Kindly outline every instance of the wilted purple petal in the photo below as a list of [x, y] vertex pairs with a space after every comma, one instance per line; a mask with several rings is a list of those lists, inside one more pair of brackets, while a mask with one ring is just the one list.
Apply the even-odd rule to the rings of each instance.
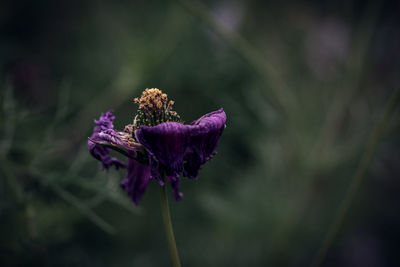
[[100, 120], [95, 120], [93, 121], [97, 124], [96, 125], [93, 131], [99, 133], [97, 132], [103, 131], [108, 129], [112, 129], [114, 128], [113, 123], [113, 119], [114, 121], [115, 117], [112, 110], [110, 110], [105, 113], [106, 114], [102, 113], [101, 115], [99, 119]]
[[[125, 164], [116, 158], [114, 157], [109, 157], [110, 149], [96, 144], [90, 141], [88, 141], [88, 147], [90, 152], [92, 156], [102, 162], [103, 168], [108, 170], [113, 164], [116, 169], [122, 168], [126, 168], [126, 164]], [[93, 140], [95, 140], [95, 136], [92, 136]]]
[[145, 147], [149, 154], [150, 158], [151, 171], [154, 178], [161, 180], [160, 169], [158, 168], [163, 168], [166, 176], [171, 177], [171, 179], [177, 179], [183, 168], [183, 159], [188, 143], [188, 126], [175, 122], [166, 122], [152, 127], [148, 126], [143, 126], [136, 130], [135, 133], [136, 139]]
[[184, 194], [179, 191], [179, 182], [180, 184], [179, 178], [173, 177], [168, 177], [168, 176], [166, 177], [167, 181], [171, 183], [171, 186], [173, 190], [173, 194], [176, 200], [178, 201], [182, 199]]
[[116, 131], [113, 129], [109, 129], [102, 131], [98, 134], [99, 138], [103, 141], [105, 141], [111, 144], [119, 146], [125, 149], [130, 151], [134, 151], [139, 150], [142, 146], [133, 139], [131, 133], [126, 132]]
[[136, 139], [147, 149], [150, 159], [151, 175], [158, 180], [161, 185], [163, 185], [161, 174], [164, 170], [167, 181], [171, 184], [173, 189], [175, 198], [179, 201], [183, 196], [179, 189], [179, 174], [183, 172], [184, 175], [196, 179], [200, 166], [210, 159], [215, 154], [215, 150], [219, 139], [225, 127], [226, 115], [222, 108], [203, 116], [189, 125], [185, 125], [174, 122], [167, 122], [154, 126], [143, 126], [135, 132]]
[[137, 206], [143, 194], [147, 190], [147, 186], [151, 179], [150, 168], [148, 165], [144, 165], [132, 159], [129, 159], [128, 166], [128, 171], [127, 176], [123, 179], [121, 183], [121, 187], [126, 191], [134, 203], [135, 203]]
[[215, 150], [218, 144], [218, 141], [224, 129], [225, 129], [226, 115], [222, 108], [218, 110], [207, 114], [195, 121], [190, 125], [189, 138], [189, 146], [184, 158], [185, 162], [184, 167], [184, 175], [191, 178], [196, 178], [199, 170], [200, 166], [210, 159], [215, 154]]
[[[110, 149], [103, 146], [98, 145], [89, 140], [88, 145], [89, 150], [92, 156], [102, 162], [103, 168], [108, 170], [113, 164], [116, 169], [121, 168], [126, 168], [126, 165], [124, 163], [113, 157], [110, 157], [109, 152], [110, 154]], [[113, 121], [115, 117], [110, 109], [110, 111], [101, 114], [99, 120], [95, 120], [96, 125], [94, 128], [92, 136], [89, 138], [95, 141], [102, 141], [102, 138], [100, 136], [100, 132], [108, 130], [113, 129]]]

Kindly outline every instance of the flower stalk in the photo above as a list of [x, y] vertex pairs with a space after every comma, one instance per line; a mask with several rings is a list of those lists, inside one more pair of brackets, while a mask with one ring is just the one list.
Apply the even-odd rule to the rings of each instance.
[[164, 185], [165, 186], [160, 186], [160, 195], [161, 205], [162, 215], [164, 223], [165, 229], [168, 245], [170, 255], [173, 267], [181, 267], [181, 265], [179, 257], [175, 239], [172, 224], [169, 207], [166, 186]]

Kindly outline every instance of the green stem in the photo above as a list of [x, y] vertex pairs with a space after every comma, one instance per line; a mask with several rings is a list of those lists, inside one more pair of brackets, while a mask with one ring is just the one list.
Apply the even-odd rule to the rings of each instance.
[[349, 187], [344, 199], [341, 204], [331, 225], [323, 241], [313, 260], [312, 266], [320, 266], [329, 248], [333, 242], [339, 230], [355, 196], [357, 193], [367, 170], [370, 164], [377, 146], [377, 144], [382, 135], [391, 116], [400, 100], [400, 88], [398, 88], [391, 97], [384, 113], [383, 118], [373, 132], [367, 145], [359, 165], [352, 179]]
[[163, 218], [168, 245], [173, 267], [181, 267], [179, 256], [173, 231], [172, 223], [170, 213], [167, 192], [166, 187], [165, 185], [160, 187], [160, 192], [161, 206]]

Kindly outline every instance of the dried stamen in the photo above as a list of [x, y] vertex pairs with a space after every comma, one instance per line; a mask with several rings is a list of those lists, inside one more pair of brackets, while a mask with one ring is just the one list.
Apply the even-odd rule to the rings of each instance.
[[173, 121], [180, 122], [180, 118], [176, 111], [172, 111], [172, 107], [175, 102], [171, 100], [168, 102], [167, 94], [156, 88], [152, 88], [150, 89], [145, 89], [142, 93], [141, 98], [135, 98], [134, 102], [140, 106], [134, 120], [133, 126], [137, 129], [142, 125], [153, 126], [165, 122], [169, 121]]

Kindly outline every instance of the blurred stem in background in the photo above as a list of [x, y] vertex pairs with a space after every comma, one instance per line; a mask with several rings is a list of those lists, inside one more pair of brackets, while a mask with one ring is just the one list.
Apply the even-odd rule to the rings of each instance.
[[[12, 160], [8, 154], [14, 138], [19, 120], [24, 117], [24, 111], [17, 108], [13, 93], [13, 89], [11, 85], [6, 84], [3, 99], [2, 108], [4, 119], [3, 139], [0, 145], [0, 159], [2, 159], [2, 164], [0, 164], [0, 171], [4, 174], [9, 196], [12, 201], [21, 212], [25, 218], [26, 230], [31, 238], [36, 237], [35, 220], [35, 212], [34, 201], [29, 201], [26, 192], [23, 192], [27, 182], [26, 180], [19, 177], [30, 177], [42, 186], [51, 190], [58, 196], [86, 217], [102, 230], [109, 234], [114, 234], [116, 231], [114, 227], [107, 222], [92, 209], [102, 201], [109, 201], [127, 210], [133, 214], [137, 214], [140, 209], [135, 208], [131, 205], [130, 201], [119, 196], [118, 192], [112, 192], [109, 185], [100, 187], [95, 184], [91, 183], [87, 177], [82, 177], [79, 173], [83, 167], [88, 157], [86, 144], [83, 144], [77, 153], [76, 157], [71, 162], [69, 168], [65, 169], [62, 174], [51, 173], [47, 171], [42, 170], [39, 166], [47, 161], [47, 155], [58, 152], [54, 148], [59, 140], [59, 126], [68, 113], [68, 103], [70, 91], [70, 87], [67, 82], [63, 82], [60, 89], [54, 117], [49, 121], [47, 126], [38, 143], [38, 147], [30, 156], [30, 160], [24, 164]], [[89, 201], [83, 201], [65, 188], [72, 185], [77, 186], [96, 195]], [[93, 204], [93, 200], [97, 201]]]
[[287, 117], [292, 118], [296, 114], [297, 104], [295, 96], [289, 88], [284, 80], [280, 76], [273, 65], [252, 45], [241, 35], [238, 33], [225, 27], [212, 12], [207, 9], [203, 4], [198, 1], [184, 0], [177, 0], [194, 15], [198, 17], [214, 31], [225, 41], [232, 46], [232, 47], [254, 70], [259, 76], [268, 89], [272, 91], [273, 96], [280, 106], [283, 112]]
[[166, 185], [162, 186], [160, 186], [160, 196], [162, 213], [165, 229], [168, 244], [169, 252], [171, 257], [172, 263], [174, 267], [181, 267], [180, 261], [177, 248], [173, 230], [172, 224], [169, 207], [168, 198], [166, 187]]
[[370, 164], [377, 146], [378, 141], [382, 136], [386, 128], [388, 122], [396, 107], [400, 101], [400, 87], [395, 90], [388, 102], [387, 106], [382, 119], [371, 135], [370, 140], [367, 145], [364, 154], [354, 175], [345, 197], [342, 202], [330, 227], [321, 245], [314, 258], [312, 266], [320, 266], [324, 259], [328, 250], [332, 244], [356, 195], [360, 187], [361, 183]]
[[347, 110], [362, 91], [364, 78], [370, 65], [369, 63], [373, 37], [377, 27], [377, 23], [381, 13], [382, 4], [379, 0], [378, 2], [371, 2], [363, 15], [362, 21], [359, 24], [355, 34], [354, 41], [348, 61], [346, 65], [343, 77], [343, 81], [340, 86], [346, 86], [348, 90], [344, 90], [335, 97], [333, 102], [330, 106], [324, 122], [313, 146], [310, 152], [310, 163], [327, 156], [326, 154], [333, 153], [332, 148], [334, 141], [338, 134], [338, 125], [346, 115]]

